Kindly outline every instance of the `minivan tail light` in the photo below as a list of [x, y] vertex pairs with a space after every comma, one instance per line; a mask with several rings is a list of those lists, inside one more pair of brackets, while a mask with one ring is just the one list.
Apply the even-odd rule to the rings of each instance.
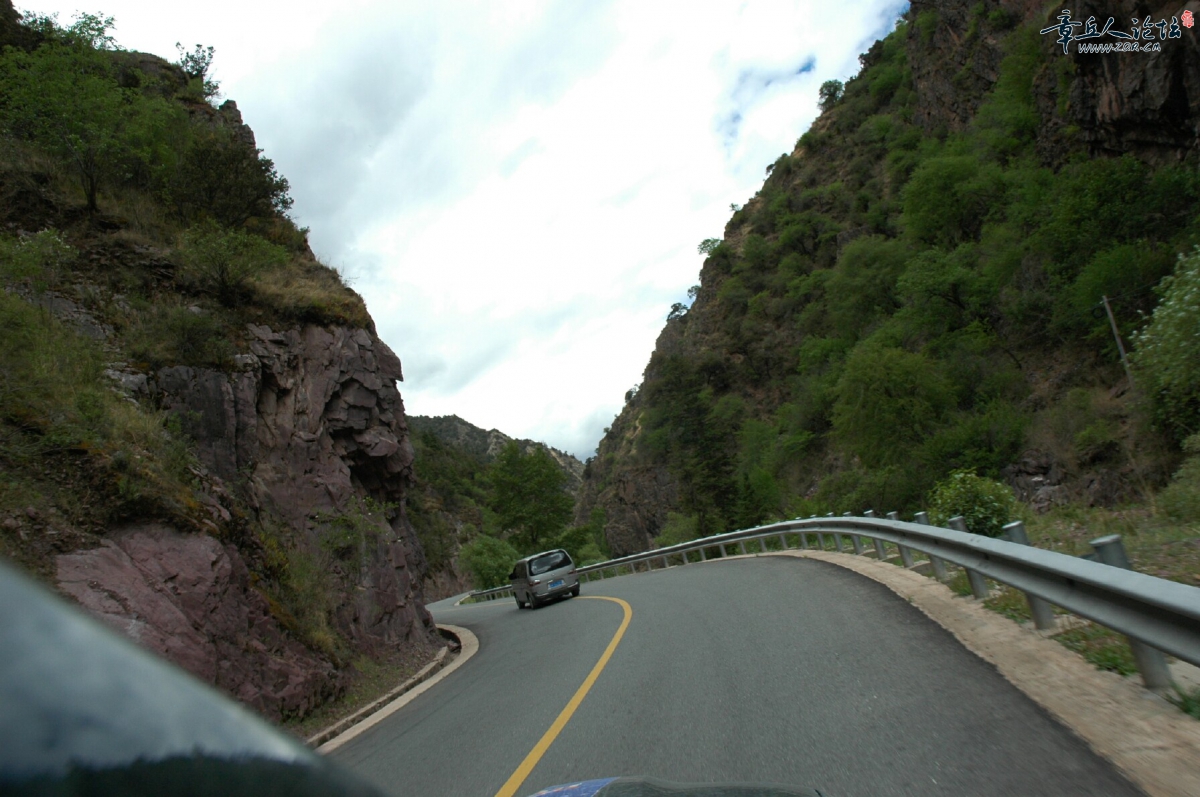
[[541, 579], [530, 579], [529, 582], [530, 585], [533, 586], [539, 585], [541, 583]]
[[577, 568], [575, 567], [571, 567], [573, 568], [569, 571], [568, 575], [576, 575], [577, 573]]

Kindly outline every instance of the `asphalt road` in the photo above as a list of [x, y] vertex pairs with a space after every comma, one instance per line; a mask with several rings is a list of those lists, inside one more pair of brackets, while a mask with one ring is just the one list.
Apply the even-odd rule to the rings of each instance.
[[[632, 608], [632, 621], [610, 660], [572, 717], [517, 791], [522, 796], [561, 782], [622, 775], [642, 775], [682, 781], [751, 781], [815, 787], [833, 797], [896, 795], [1103, 795], [1115, 797], [1142, 794], [1086, 745], [914, 607], [874, 581], [826, 563], [792, 557], [765, 557], [711, 562], [583, 584], [583, 594], [623, 598]], [[437, 621], [468, 627], [479, 637], [480, 651], [464, 666], [380, 724], [332, 753], [333, 757], [393, 794], [417, 797], [492, 797], [516, 770], [592, 671], [623, 619], [623, 608], [610, 600], [568, 599], [531, 612], [509, 599], [469, 607], [432, 606]]]

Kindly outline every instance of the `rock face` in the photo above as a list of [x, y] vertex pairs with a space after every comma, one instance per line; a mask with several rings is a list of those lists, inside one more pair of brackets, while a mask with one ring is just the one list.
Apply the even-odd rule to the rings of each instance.
[[[1040, 36], [1039, 46], [1054, 58], [1034, 76], [1034, 96], [1038, 111], [1038, 151], [1046, 163], [1058, 163], [1068, 150], [1082, 142], [1093, 155], [1133, 154], [1150, 161], [1178, 160], [1200, 151], [1200, 53], [1197, 28], [1181, 28], [1181, 38], [1162, 41], [1160, 52], [1107, 54], [1078, 53], [1078, 43], [1071, 43], [1065, 55], [1055, 33]], [[928, 22], [909, 25], [908, 54], [917, 98], [913, 119], [928, 132], [961, 130], [971, 119], [998, 76], [1005, 38], [1017, 23], [1028, 23], [1040, 30], [1055, 25], [1064, 7], [1078, 23], [1095, 16], [1100, 29], [1112, 17], [1114, 30], [1129, 32], [1132, 18], [1170, 21], [1186, 10], [1200, 15], [1200, 0], [1161, 7], [1134, 0], [1083, 3], [1072, 6], [1048, 6], [1023, 0], [971, 4], [956, 0], [939, 0], [913, 5], [914, 19], [924, 16]], [[1008, 21], [1002, 26], [982, 23], [993, 14]], [[871, 63], [870, 52], [862, 60]]]
[[665, 466], [646, 465], [618, 468], [607, 480], [594, 482], [603, 486], [596, 491], [591, 481], [585, 482], [585, 490], [578, 505], [576, 522], [581, 524], [587, 521], [593, 507], [602, 507], [605, 512], [605, 537], [614, 558], [650, 549], [653, 540], [661, 531], [667, 521], [669, 512], [678, 505], [677, 484]]
[[246, 473], [248, 497], [255, 508], [267, 508], [319, 543], [319, 516], [348, 510], [357, 495], [398, 506], [379, 539], [379, 548], [352, 577], [354, 602], [340, 611], [344, 632], [361, 645], [394, 644], [403, 640], [432, 639], [433, 621], [422, 605], [419, 587], [426, 561], [404, 512], [405, 487], [411, 479], [413, 453], [395, 380], [402, 378], [400, 361], [383, 342], [365, 330], [309, 326], [280, 333], [251, 324], [251, 354], [238, 358], [243, 370], [231, 374], [179, 366], [160, 370], [157, 381], [163, 407], [179, 413], [206, 466], [228, 483]]
[[[376, 653], [401, 647], [433, 650], [440, 643], [420, 590], [426, 560], [404, 512], [405, 491], [412, 478], [413, 455], [395, 381], [401, 378], [401, 363], [388, 347], [366, 330], [309, 326], [278, 332], [253, 324], [249, 329], [251, 353], [238, 356], [234, 373], [181, 366], [159, 369], [145, 389], [164, 408], [177, 414], [207, 472], [203, 475], [210, 488], [202, 499], [212, 514], [213, 529], [230, 520], [231, 492], [261, 516], [279, 519], [296, 531], [311, 552], [327, 550], [324, 538], [333, 532], [328, 519], [355, 510], [364, 497], [392, 507], [385, 522], [378, 519], [351, 561], [325, 557], [339, 590], [332, 621], [357, 651]], [[159, 525], [116, 530], [99, 547], [58, 557], [58, 587], [123, 632], [271, 717], [300, 716], [341, 689], [343, 682], [331, 662], [300, 644], [286, 632], [265, 598], [250, 586], [245, 561], [237, 549], [209, 535], [185, 535]]]
[[98, 548], [58, 557], [59, 588], [112, 627], [206, 681], [220, 687], [271, 719], [301, 716], [340, 690], [342, 681], [330, 662], [316, 655], [281, 630], [265, 598], [250, 587], [247, 568], [237, 550], [205, 535], [185, 535], [157, 523], [117, 529]]

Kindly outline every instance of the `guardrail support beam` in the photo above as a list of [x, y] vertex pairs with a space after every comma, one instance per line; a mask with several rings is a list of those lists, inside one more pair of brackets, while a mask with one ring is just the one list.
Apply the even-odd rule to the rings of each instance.
[[[990, 594], [985, 578], [974, 570], [966, 569], [967, 574], [973, 595], [977, 599], [982, 600], [987, 598]], [[961, 532], [968, 533], [968, 529], [965, 522], [965, 518], [961, 516], [956, 516], [949, 519], [948, 524], [950, 528]]]
[[739, 541], [739, 548], [742, 555], [746, 555], [748, 554], [745, 543], [744, 539]]
[[[946, 582], [949, 578], [944, 560], [940, 557], [929, 555], [929, 558], [935, 579], [941, 582]], [[914, 514], [914, 522], [923, 525], [932, 525], [926, 511], [921, 511]]]
[[704, 547], [700, 547], [699, 550], [700, 558], [701, 562], [706, 561], [706, 555]]
[[778, 540], [782, 550], [788, 550], [788, 545], [784, 534], [778, 534]]
[[[1132, 637], [1127, 637], [1135, 657], [1146, 688], [1157, 690], [1167, 689], [1173, 684], [1164, 653]], [[1133, 569], [1124, 548], [1120, 535], [1109, 535], [1089, 542], [1097, 554], [1097, 559], [1104, 564], [1129, 570]]]
[[851, 539], [855, 550], [855, 554], [861, 556], [864, 552], [861, 536], [857, 534], [852, 534]]
[[[1057, 627], [1052, 605], [1046, 601], [1029, 593], [1025, 593], [1032, 617], [1036, 628], [1040, 630], [1051, 630]], [[1024, 545], [1031, 545], [1023, 521], [1016, 521], [1005, 525], [1003, 529], [1010, 541]]]
[[882, 562], [886, 560], [887, 556], [885, 545], [883, 541], [875, 537], [873, 540], [877, 561]]

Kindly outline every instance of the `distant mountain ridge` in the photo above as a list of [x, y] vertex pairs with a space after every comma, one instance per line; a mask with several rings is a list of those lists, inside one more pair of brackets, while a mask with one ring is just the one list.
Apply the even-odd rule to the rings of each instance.
[[583, 477], [584, 463], [572, 455], [537, 441], [513, 438], [496, 429], [484, 430], [455, 415], [442, 416], [408, 416], [409, 427], [415, 433], [429, 432], [435, 435], [444, 442], [476, 457], [486, 464], [490, 464], [507, 443], [515, 440], [526, 455], [534, 448], [543, 448], [553, 457], [570, 479], [568, 488], [573, 495], [577, 495]]

